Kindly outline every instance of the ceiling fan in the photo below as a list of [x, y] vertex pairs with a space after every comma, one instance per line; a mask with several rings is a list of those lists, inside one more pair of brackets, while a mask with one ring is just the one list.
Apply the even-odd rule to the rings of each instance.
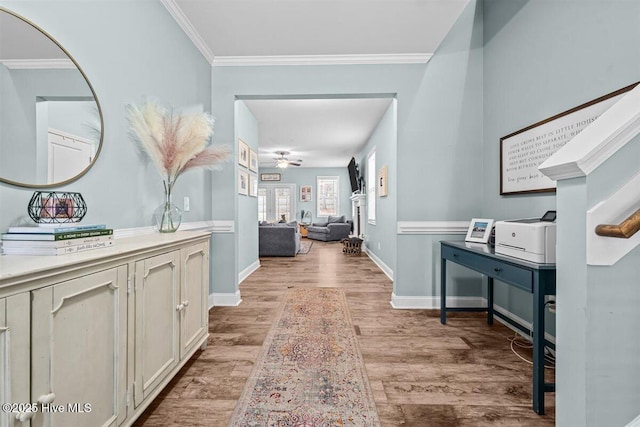
[[274, 158], [275, 162], [275, 167], [280, 168], [286, 168], [289, 166], [301, 166], [301, 164], [302, 160], [288, 160], [285, 156], [291, 153], [287, 151], [278, 151], [274, 153], [278, 155], [281, 157]]

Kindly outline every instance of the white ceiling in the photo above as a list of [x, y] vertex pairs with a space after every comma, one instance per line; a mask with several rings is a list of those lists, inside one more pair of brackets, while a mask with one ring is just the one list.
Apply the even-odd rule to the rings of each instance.
[[273, 167], [277, 151], [289, 151], [288, 160], [302, 160], [302, 167], [346, 167], [352, 156], [362, 149], [391, 103], [393, 98], [362, 98], [360, 99], [290, 99], [268, 100], [248, 100], [244, 101], [259, 122], [259, 161], [261, 167]]
[[[470, 0], [160, 0], [212, 65], [371, 63], [427, 63]], [[392, 100], [386, 99], [249, 100], [245, 101], [259, 122], [259, 149], [261, 166], [272, 163], [276, 151], [290, 151], [289, 160], [302, 160], [303, 166], [346, 166], [350, 158], [363, 147]]]
[[173, 0], [196, 31], [216, 57], [237, 56], [389, 54], [433, 53], [470, 0]]

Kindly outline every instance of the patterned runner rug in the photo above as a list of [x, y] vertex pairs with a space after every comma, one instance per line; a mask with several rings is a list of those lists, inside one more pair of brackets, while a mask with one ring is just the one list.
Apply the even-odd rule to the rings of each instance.
[[293, 289], [288, 293], [277, 317], [265, 341], [258, 359], [230, 421], [230, 426], [380, 426], [372, 393], [364, 367], [343, 290], [333, 288], [312, 288], [308, 289]]
[[298, 252], [300, 254], [308, 254], [313, 244], [313, 242], [308, 240], [302, 240], [300, 243], [300, 248]]

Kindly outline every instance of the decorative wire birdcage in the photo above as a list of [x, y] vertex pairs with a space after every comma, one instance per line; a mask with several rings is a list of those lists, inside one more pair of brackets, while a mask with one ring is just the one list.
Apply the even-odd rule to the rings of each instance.
[[28, 213], [32, 220], [38, 223], [70, 223], [79, 222], [85, 215], [87, 211], [87, 206], [81, 194], [76, 192], [47, 192], [35, 191], [28, 205]]

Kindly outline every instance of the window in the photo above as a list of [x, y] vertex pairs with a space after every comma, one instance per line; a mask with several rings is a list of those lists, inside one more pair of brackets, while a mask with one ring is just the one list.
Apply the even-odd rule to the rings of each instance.
[[282, 214], [287, 222], [295, 220], [296, 210], [295, 202], [296, 188], [295, 184], [262, 184], [258, 190], [258, 217], [259, 221], [276, 222], [282, 220]]
[[338, 215], [339, 209], [339, 176], [317, 176], [317, 217], [325, 217], [330, 215], [334, 216]]
[[375, 147], [367, 157], [367, 166], [366, 173], [367, 177], [366, 188], [367, 217], [369, 223], [375, 224], [376, 218], [376, 158]]

